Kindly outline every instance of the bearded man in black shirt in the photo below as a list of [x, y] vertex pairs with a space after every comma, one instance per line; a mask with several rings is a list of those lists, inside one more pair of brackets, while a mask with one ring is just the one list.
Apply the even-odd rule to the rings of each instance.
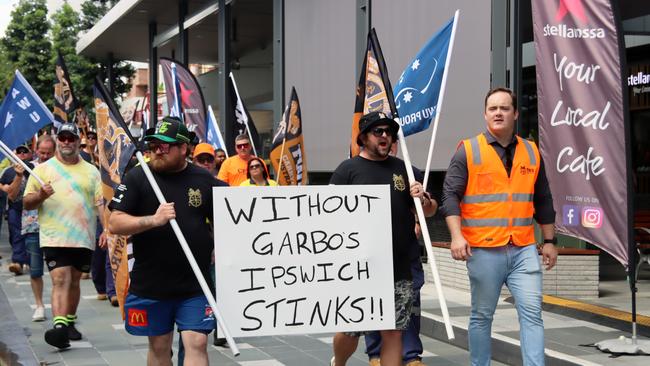
[[125, 328], [130, 334], [149, 337], [148, 364], [171, 365], [171, 348], [174, 324], [178, 327], [185, 349], [185, 362], [189, 365], [208, 365], [207, 336], [216, 326], [210, 305], [204, 295], [169, 223], [171, 219], [176, 218], [205, 279], [210, 283], [210, 267], [213, 245], [211, 232], [213, 219], [212, 186], [228, 186], [212, 176], [206, 170], [187, 163], [185, 158], [190, 140], [187, 128], [178, 118], [167, 117], [157, 124], [154, 134], [145, 137], [151, 151], [150, 169], [168, 202], [160, 205], [140, 166], [133, 168], [118, 187], [109, 206], [112, 212], [109, 222], [109, 229], [113, 234], [132, 235], [135, 264], [130, 274], [131, 280], [125, 307]]
[[[407, 328], [410, 317], [413, 297], [409, 250], [413, 245], [417, 245], [417, 239], [413, 229], [415, 225], [413, 197], [421, 199], [426, 216], [432, 216], [435, 212], [437, 205], [427, 197], [420, 182], [413, 182], [407, 191], [408, 181], [406, 169], [403, 161], [390, 155], [391, 144], [396, 140], [399, 126], [394, 120], [379, 112], [372, 112], [363, 116], [359, 121], [359, 136], [356, 143], [362, 147], [360, 155], [343, 162], [336, 169], [330, 181], [331, 184], [389, 184], [391, 188], [391, 210], [393, 266], [395, 293], [395, 306], [396, 330], [381, 330], [382, 344], [380, 356], [382, 366], [402, 365], [402, 347], [401, 332]], [[333, 341], [334, 355], [330, 365], [343, 366], [356, 349], [360, 333], [336, 333]]]

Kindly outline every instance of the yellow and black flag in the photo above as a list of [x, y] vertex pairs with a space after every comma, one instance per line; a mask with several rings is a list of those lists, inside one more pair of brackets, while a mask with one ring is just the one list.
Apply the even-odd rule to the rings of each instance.
[[387, 115], [390, 118], [397, 118], [397, 112], [394, 101], [392, 88], [389, 80], [386, 66], [376, 33], [374, 28], [369, 31], [368, 37], [366, 57], [364, 59], [356, 92], [356, 96], [355, 107], [353, 116], [351, 140], [350, 147], [350, 156], [353, 157], [359, 154], [360, 150], [356, 142], [359, 131], [358, 124], [361, 117], [369, 112], [380, 111]]
[[72, 113], [76, 107], [77, 101], [74, 95], [72, 85], [68, 71], [63, 58], [59, 51], [55, 67], [54, 102], [54, 109], [53, 113], [55, 117], [55, 127], [59, 127], [60, 123], [68, 122], [68, 114]]
[[308, 185], [308, 179], [306, 159], [302, 129], [302, 122], [299, 101], [294, 87], [292, 87], [291, 96], [284, 112], [283, 117], [273, 138], [270, 159], [276, 173], [276, 177], [279, 185]]
[[[136, 149], [134, 142], [122, 117], [100, 80], [96, 78], [94, 85], [94, 96], [98, 142], [98, 153], [103, 193], [104, 198], [107, 205], [112, 200], [116, 189], [120, 183], [131, 158]], [[128, 270], [127, 237], [111, 234], [108, 238], [109, 258], [116, 289], [118, 300], [122, 309], [127, 294], [129, 281]], [[108, 217], [108, 209], [105, 209], [105, 216]]]

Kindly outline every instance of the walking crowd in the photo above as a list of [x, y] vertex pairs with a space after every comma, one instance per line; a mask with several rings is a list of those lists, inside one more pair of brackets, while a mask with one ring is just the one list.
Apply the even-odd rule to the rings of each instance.
[[[111, 202], [103, 202], [97, 154], [97, 133], [91, 130], [81, 133], [74, 123], [63, 124], [55, 135], [40, 135], [33, 151], [28, 144], [15, 149], [16, 155], [44, 181], [42, 185], [19, 164], [8, 167], [0, 177], [0, 204], [6, 208], [12, 254], [9, 270], [17, 275], [29, 274], [36, 306], [32, 321], [43, 321], [50, 316], [43, 307], [43, 272], [45, 263], [51, 276], [52, 327], [43, 334], [47, 343], [61, 350], [70, 346], [70, 342], [84, 338], [76, 327], [81, 279], [90, 272], [99, 298], [117, 307], [118, 301], [106, 249], [108, 233], [131, 236], [134, 263], [130, 273], [130, 285], [124, 308], [125, 328], [131, 335], [148, 337], [148, 365], [171, 365], [173, 330], [180, 332], [179, 364], [206, 365], [208, 336], [216, 328], [216, 320], [169, 223], [176, 220], [206, 281], [214, 288], [213, 220], [212, 187], [243, 186], [277, 186], [264, 160], [251, 154], [251, 137], [244, 133], [235, 139], [236, 155], [226, 158], [225, 151], [197, 141], [179, 118], [166, 117], [144, 135], [142, 147], [154, 178], [169, 203], [160, 204], [140, 165], [134, 164], [122, 179]], [[472, 365], [489, 365], [491, 358], [491, 326], [501, 288], [505, 284], [514, 296], [520, 323], [524, 365], [544, 365], [544, 329], [541, 315], [542, 265], [548, 270], [555, 265], [557, 254], [553, 225], [555, 214], [542, 160], [535, 143], [514, 135], [518, 114], [516, 97], [509, 89], [499, 88], [488, 91], [484, 101], [485, 132], [459, 143], [443, 183], [440, 210], [452, 235], [451, 252], [454, 259], [467, 262], [471, 289], [469, 344]], [[382, 184], [390, 186], [395, 317], [395, 329], [334, 334], [331, 365], [344, 366], [363, 335], [370, 365], [422, 365], [423, 348], [420, 339], [420, 290], [424, 283], [419, 241], [420, 230], [414, 200], [420, 200], [426, 218], [438, 213], [438, 201], [432, 197], [431, 188], [422, 186], [423, 173], [416, 169], [415, 181], [409, 183], [405, 163], [396, 156], [399, 124], [379, 111], [365, 114], [358, 123], [360, 155], [343, 161], [331, 175], [330, 185]], [[535, 245], [534, 222], [540, 224], [543, 244]], [[111, 213], [106, 222], [102, 213], [107, 206]], [[214, 335], [217, 344], [226, 342]]]

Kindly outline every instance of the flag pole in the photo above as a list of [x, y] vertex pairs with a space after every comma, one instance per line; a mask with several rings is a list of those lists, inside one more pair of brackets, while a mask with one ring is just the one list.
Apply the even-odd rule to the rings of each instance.
[[[439, 274], [432, 249], [432, 244], [421, 200], [417, 198], [413, 197], [418, 218], [420, 223], [422, 235], [424, 239], [429, 265], [430, 265], [439, 302], [442, 313], [447, 335], [450, 340], [455, 338], [453, 329], [441, 284]], [[415, 181], [414, 173], [403, 132], [401, 126], [398, 132], [398, 138], [408, 177], [410, 183]]]
[[443, 73], [441, 84], [441, 87], [437, 103], [433, 129], [428, 152], [426, 167], [424, 173], [423, 185], [426, 189], [428, 182], [429, 175], [433, 151], [441, 112], [441, 107], [443, 102], [450, 61], [454, 44], [459, 15], [459, 10], [456, 10], [454, 18], [448, 51], [446, 56], [445, 67]]
[[30, 174], [36, 179], [41, 186], [45, 185], [44, 181], [38, 176], [37, 176], [29, 166], [15, 155], [13, 152], [5, 143], [0, 140], [0, 149], [3, 154], [11, 161], [15, 164], [19, 164]]
[[[257, 156], [257, 154], [254, 140], [253, 140], [248, 123], [248, 116], [245, 116], [244, 120], [246, 124], [246, 128], [253, 151], [254, 155]], [[239, 94], [237, 86], [232, 72], [230, 72], [229, 76], [230, 76], [232, 84], [239, 102], [242, 103], [242, 108], [244, 103], [243, 102]], [[242, 112], [245, 112], [244, 108], [243, 108], [242, 109]]]
[[[194, 273], [199, 283], [201, 288], [209, 303], [217, 320], [217, 325], [224, 334], [230, 348], [234, 355], [237, 356], [240, 354], [239, 350], [226, 325], [217, 307], [215, 298], [212, 293], [202, 273], [176, 220], [172, 218], [169, 222]], [[141, 152], [136, 149], [136, 157], [152, 188], [159, 202], [163, 204], [167, 202], [149, 168]]]
[[[169, 222], [200, 286], [204, 295], [207, 299], [214, 314], [218, 321], [217, 325], [225, 335], [229, 346], [234, 356], [238, 356], [240, 352], [225, 323], [217, 307], [215, 298], [206, 281], [176, 220], [172, 218]], [[167, 202], [150, 170], [148, 165], [143, 156], [141, 151], [136, 148], [135, 155], [144, 173], [158, 200], [162, 204]], [[136, 141], [133, 137], [121, 116], [115, 109], [114, 105], [112, 105], [112, 100], [107, 97], [107, 93], [104, 86], [98, 78], [96, 78], [96, 84], [108, 107], [117, 120], [115, 122], [123, 128], [126, 134], [133, 144], [137, 147], [138, 145]]]
[[285, 135], [283, 138], [282, 146], [281, 147], [281, 151], [278, 163], [278, 177], [275, 178], [278, 180], [279, 180], [279, 175], [281, 172], [283, 167], [283, 163], [282, 160], [284, 156], [284, 151], [286, 139], [286, 132], [285, 130]]

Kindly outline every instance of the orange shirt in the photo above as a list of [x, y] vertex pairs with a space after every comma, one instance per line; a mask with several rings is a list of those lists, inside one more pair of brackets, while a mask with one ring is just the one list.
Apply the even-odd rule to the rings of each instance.
[[242, 159], [237, 155], [235, 155], [226, 159], [222, 164], [219, 170], [217, 178], [227, 183], [231, 186], [238, 186], [247, 179], [247, 166], [248, 162]]

